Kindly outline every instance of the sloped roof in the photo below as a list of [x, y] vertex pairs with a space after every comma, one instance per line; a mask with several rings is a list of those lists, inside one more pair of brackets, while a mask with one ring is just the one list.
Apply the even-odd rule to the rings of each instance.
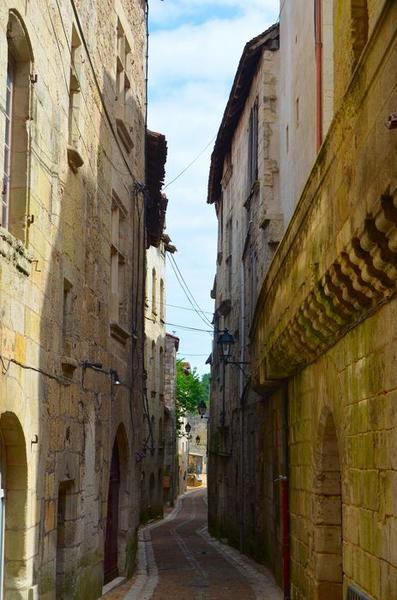
[[257, 70], [258, 64], [264, 50], [279, 50], [279, 26], [277, 22], [264, 32], [247, 43], [244, 48], [237, 70], [215, 143], [211, 159], [208, 187], [208, 195], [207, 202], [211, 204], [217, 201], [221, 194], [221, 184], [224, 160], [230, 148], [233, 136], [248, 97], [252, 82]]

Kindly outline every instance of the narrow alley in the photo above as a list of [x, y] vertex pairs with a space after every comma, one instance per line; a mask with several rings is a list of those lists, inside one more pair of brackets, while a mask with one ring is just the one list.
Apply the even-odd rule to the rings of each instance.
[[283, 596], [269, 572], [235, 550], [210, 537], [207, 530], [207, 501], [205, 488], [188, 492], [181, 498], [176, 507], [165, 519], [148, 526], [141, 532], [140, 541], [138, 573], [129, 590], [124, 586], [104, 596], [104, 600], [229, 600], [233, 599], [246, 600], [280, 600]]

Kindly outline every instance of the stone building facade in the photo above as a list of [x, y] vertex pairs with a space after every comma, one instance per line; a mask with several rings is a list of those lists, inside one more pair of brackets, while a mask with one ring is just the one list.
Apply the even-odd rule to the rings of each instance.
[[[305, 180], [292, 199], [294, 212], [260, 291], [251, 334], [254, 378], [259, 389], [266, 390], [271, 403], [283, 389], [288, 399], [288, 423], [291, 598], [313, 599], [362, 597], [378, 600], [392, 600], [397, 594], [395, 475], [396, 414], [394, 405], [395, 289], [396, 176], [394, 167], [396, 148], [393, 113], [396, 105], [397, 8], [394, 2], [380, 1], [322, 2], [315, 5], [329, 15], [333, 33], [328, 39], [333, 45], [332, 81], [329, 87], [333, 92], [329, 128], [323, 132]], [[280, 159], [280, 180], [288, 176], [284, 161]], [[314, 137], [317, 127], [314, 117], [310, 128]], [[293, 89], [284, 102], [294, 103]], [[323, 88], [322, 110], [326, 102]]]
[[145, 85], [146, 4], [143, 0], [49, 2], [17, 0], [2, 0], [0, 7], [0, 157], [3, 181], [0, 238], [0, 438], [1, 508], [2, 512], [0, 582], [3, 598], [99, 598], [104, 581], [132, 573], [139, 516], [139, 470], [134, 454], [140, 450], [143, 414], [143, 313], [145, 253], [144, 207]]
[[176, 414], [176, 360], [179, 347], [179, 338], [167, 333], [165, 343], [164, 378], [164, 483], [164, 503], [169, 504], [173, 504], [179, 494], [178, 483], [178, 458], [177, 437]]
[[146, 375], [147, 425], [144, 438], [147, 439], [147, 451], [142, 464], [142, 513], [141, 517], [143, 521], [155, 516], [162, 515], [163, 505], [164, 447], [165, 443], [164, 432], [165, 410], [164, 399], [164, 378], [166, 337], [165, 314], [165, 260], [166, 254], [165, 245], [162, 240], [157, 247], [149, 247], [147, 254], [147, 269], [145, 315], [145, 333]]
[[170, 237], [164, 232], [166, 211], [168, 200], [161, 190], [165, 175], [165, 165], [167, 153], [167, 144], [163, 134], [147, 131], [147, 181], [148, 205], [146, 211], [147, 234], [145, 314], [145, 426], [143, 430], [143, 442], [141, 481], [141, 522], [163, 514], [164, 503], [174, 501], [176, 440], [175, 421], [175, 392], [176, 376], [175, 369], [177, 341], [171, 342], [166, 333], [166, 254], [175, 252], [176, 248], [171, 244]]
[[[263, 528], [265, 544], [275, 541], [275, 562], [267, 560], [284, 589], [285, 596], [297, 600], [341, 600], [359, 597], [374, 600], [392, 600], [397, 597], [395, 470], [396, 413], [395, 409], [396, 275], [396, 115], [397, 7], [395, 2], [366, 0], [298, 2], [287, 0], [281, 6], [278, 88], [278, 149], [279, 207], [285, 231], [272, 259], [265, 266], [254, 307], [252, 324], [248, 332], [249, 364], [244, 367], [254, 388], [262, 398], [264, 420], [258, 419], [252, 430], [260, 438], [264, 455], [270, 442], [273, 473], [266, 488], [273, 491], [274, 530]], [[220, 488], [219, 499], [208, 508], [231, 531], [236, 510]], [[222, 369], [213, 352], [212, 419], [220, 419]], [[224, 443], [225, 464], [244, 448], [243, 428], [232, 436], [230, 446]], [[226, 384], [226, 426], [235, 402]], [[210, 456], [210, 469], [220, 486], [219, 459]], [[217, 306], [225, 285], [218, 276], [216, 283]], [[220, 321], [218, 328], [228, 327], [238, 343], [237, 331], [226, 321]], [[211, 424], [210, 448], [221, 432]], [[234, 352], [233, 360], [243, 362], [243, 355]], [[242, 276], [235, 287], [242, 290]], [[220, 203], [220, 193], [212, 201]], [[261, 438], [262, 427], [268, 432]]]
[[[279, 513], [278, 487], [273, 486], [273, 479], [280, 474], [282, 459], [278, 448], [279, 430], [273, 435], [272, 428], [275, 423], [281, 431], [283, 426], [278, 403], [264, 402], [263, 395], [257, 393], [250, 381], [250, 360], [249, 333], [258, 292], [282, 233], [283, 226], [279, 194], [279, 124], [278, 119], [279, 29], [277, 24], [247, 44], [243, 52], [218, 134], [211, 162], [208, 202], [214, 204], [218, 220], [218, 246], [216, 279], [212, 294], [215, 298], [215, 336], [212, 357], [211, 397], [209, 419], [208, 467], [209, 475], [208, 502], [210, 531], [260, 560], [272, 565], [276, 571], [281, 561], [280, 528], [276, 518]], [[219, 354], [216, 340], [225, 328], [233, 335], [235, 342], [230, 362], [225, 365]]]

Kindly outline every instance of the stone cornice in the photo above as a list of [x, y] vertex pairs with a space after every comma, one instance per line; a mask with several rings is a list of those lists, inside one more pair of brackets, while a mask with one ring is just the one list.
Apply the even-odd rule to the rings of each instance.
[[316, 282], [303, 302], [281, 332], [269, 338], [267, 365], [267, 375], [271, 378], [287, 376], [313, 361], [335, 343], [344, 333], [363, 319], [379, 305], [390, 298], [397, 291], [397, 193], [390, 195], [383, 195], [379, 200], [377, 210], [368, 215], [332, 264]]

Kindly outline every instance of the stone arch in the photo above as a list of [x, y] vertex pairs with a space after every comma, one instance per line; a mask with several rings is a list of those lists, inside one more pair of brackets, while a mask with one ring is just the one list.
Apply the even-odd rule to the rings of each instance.
[[25, 438], [21, 424], [15, 414], [10, 412], [4, 412], [0, 418], [0, 459], [2, 499], [2, 513], [4, 524], [4, 560], [1, 566], [1, 584], [3, 588], [5, 598], [12, 597], [28, 587], [28, 583], [25, 579], [27, 570], [26, 565], [28, 559], [25, 545], [27, 525], [26, 519], [27, 501], [28, 475]]
[[315, 600], [327, 600], [331, 597], [335, 600], [342, 600], [343, 596], [342, 511], [341, 473], [337, 433], [332, 412], [329, 408], [324, 408], [321, 414], [315, 452], [313, 510], [314, 538], [314, 558]]
[[123, 573], [126, 562], [126, 555], [129, 524], [129, 499], [130, 495], [129, 486], [129, 444], [125, 426], [122, 422], [118, 427], [113, 444], [110, 465], [108, 491], [108, 500], [104, 554], [104, 571], [105, 581], [109, 581]]

